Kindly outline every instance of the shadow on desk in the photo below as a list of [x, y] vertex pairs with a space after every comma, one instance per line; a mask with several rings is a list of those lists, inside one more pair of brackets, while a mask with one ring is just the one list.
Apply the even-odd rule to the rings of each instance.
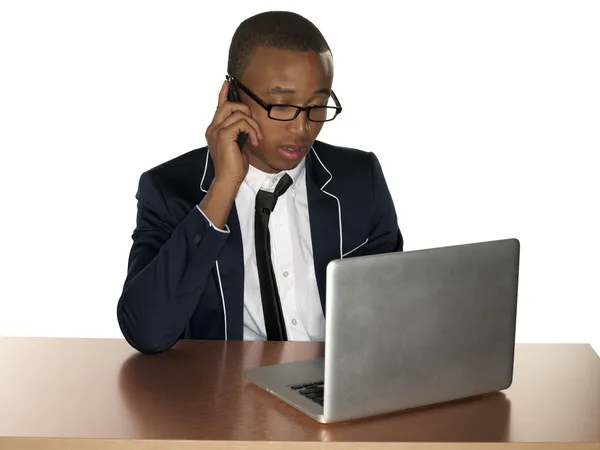
[[253, 385], [244, 380], [244, 371], [252, 367], [311, 358], [322, 356], [322, 345], [240, 341], [216, 342], [200, 346], [183, 340], [170, 351], [156, 355], [135, 354], [123, 363], [119, 376], [119, 385], [123, 399], [139, 429], [139, 435], [151, 439], [265, 440], [346, 441], [428, 441], [495, 442], [507, 440], [509, 434], [510, 402], [502, 393], [406, 412], [338, 424], [321, 425]]

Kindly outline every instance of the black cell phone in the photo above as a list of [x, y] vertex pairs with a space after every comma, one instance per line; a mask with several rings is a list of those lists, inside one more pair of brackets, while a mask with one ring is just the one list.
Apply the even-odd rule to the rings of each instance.
[[[240, 102], [238, 90], [234, 83], [229, 80], [228, 100], [232, 102]], [[248, 134], [244, 132], [240, 132], [237, 138], [237, 142], [241, 152], [248, 138]]]

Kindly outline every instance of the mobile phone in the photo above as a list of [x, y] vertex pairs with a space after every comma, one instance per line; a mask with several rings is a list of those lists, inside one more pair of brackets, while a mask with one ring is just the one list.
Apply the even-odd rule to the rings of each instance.
[[[240, 102], [238, 90], [234, 83], [230, 79], [229, 81], [228, 96], [228, 100], [232, 102]], [[248, 134], [244, 132], [239, 132], [237, 139], [237, 143], [241, 152], [248, 138]]]

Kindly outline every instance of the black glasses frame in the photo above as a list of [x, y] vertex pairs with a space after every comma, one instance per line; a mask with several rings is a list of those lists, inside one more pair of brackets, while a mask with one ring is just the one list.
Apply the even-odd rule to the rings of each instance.
[[[238, 80], [226, 74], [226, 78], [228, 82], [239, 88], [243, 91], [258, 104], [264, 109], [266, 110], [270, 119], [280, 121], [294, 121], [302, 111], [306, 111], [308, 120], [321, 123], [334, 120], [342, 111], [342, 107], [337, 97], [333, 91], [331, 91], [331, 96], [334, 101], [336, 106], [310, 106], [304, 107], [288, 104], [272, 104], [264, 101], [253, 92], [245, 86]], [[271, 117], [271, 110], [275, 107], [285, 107], [296, 108], [296, 112], [292, 118], [288, 119], [282, 119]], [[315, 110], [319, 110], [322, 109], [328, 109], [335, 110], [335, 114], [331, 119], [323, 120], [314, 120], [310, 118], [310, 111]]]

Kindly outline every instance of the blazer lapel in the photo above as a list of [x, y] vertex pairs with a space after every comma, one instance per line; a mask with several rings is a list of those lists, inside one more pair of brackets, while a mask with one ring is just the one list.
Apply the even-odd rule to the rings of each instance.
[[342, 254], [341, 248], [339, 199], [329, 191], [333, 182], [333, 176], [322, 162], [313, 148], [307, 156], [306, 163], [306, 175], [307, 195], [315, 271], [322, 308], [325, 315], [326, 266], [331, 260], [340, 258]]
[[[214, 272], [219, 294], [221, 289], [227, 315], [227, 336], [229, 340], [243, 340], [243, 334], [244, 273], [243, 246], [239, 219], [236, 206], [234, 201], [227, 223], [230, 230], [230, 234], [219, 256]], [[203, 193], [206, 193], [214, 177], [214, 166], [207, 150], [205, 170], [200, 187]]]
[[236, 208], [234, 204], [230, 213], [228, 223], [230, 231], [230, 235], [225, 244], [218, 259], [217, 272], [217, 283], [220, 279], [227, 315], [228, 340], [239, 340], [243, 339], [243, 317], [244, 295], [244, 275], [243, 246], [240, 226]]

